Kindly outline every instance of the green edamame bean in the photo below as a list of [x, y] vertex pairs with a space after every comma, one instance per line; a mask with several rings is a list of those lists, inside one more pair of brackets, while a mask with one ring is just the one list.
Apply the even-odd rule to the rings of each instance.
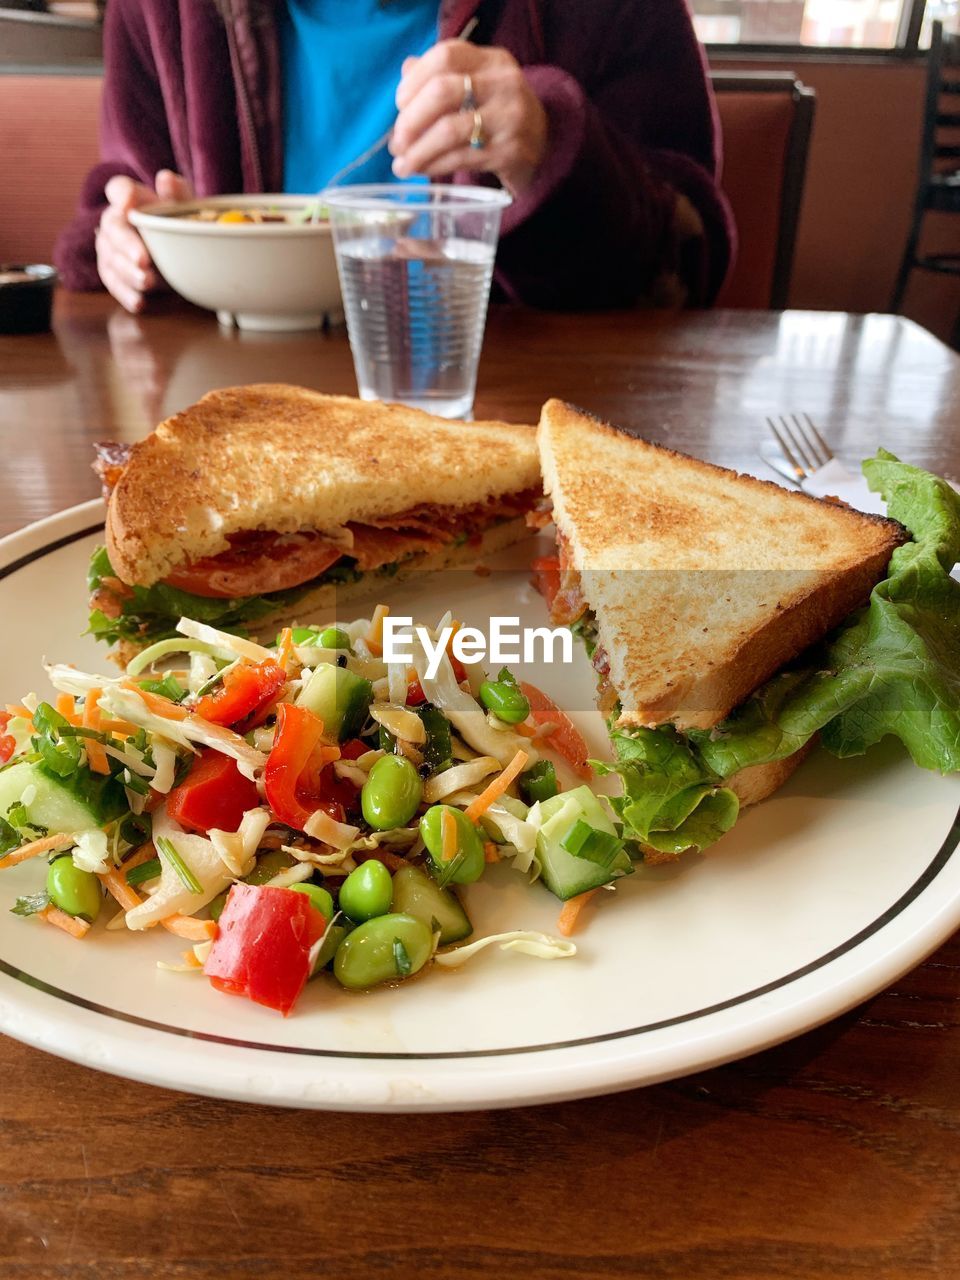
[[547, 760], [541, 760], [530, 769], [520, 775], [518, 782], [521, 793], [527, 801], [531, 804], [551, 798], [558, 794], [559, 788], [555, 768], [552, 762]]
[[[435, 877], [442, 886], [448, 883], [471, 883], [479, 879], [485, 869], [485, 858], [482, 841], [476, 827], [461, 810], [449, 805], [435, 805], [428, 809], [420, 820], [420, 832], [426, 846]], [[443, 859], [442, 817], [444, 810], [452, 814], [457, 828], [457, 845], [455, 857], [447, 862]]]
[[427, 963], [433, 951], [433, 941], [430, 929], [426, 924], [405, 913], [392, 913], [370, 919], [360, 924], [344, 938], [337, 950], [334, 962], [334, 974], [342, 985], [350, 989], [365, 989], [383, 982], [396, 981], [415, 974]]
[[101, 884], [94, 873], [76, 868], [70, 856], [63, 856], [56, 859], [48, 868], [46, 887], [52, 904], [72, 916], [81, 918], [91, 923], [97, 919], [102, 903]]
[[341, 629], [333, 627], [328, 627], [321, 632], [318, 643], [322, 648], [352, 651], [352, 645], [349, 635]]
[[333, 917], [335, 910], [331, 894], [324, 887], [303, 882], [289, 886], [292, 891], [303, 894], [308, 897], [311, 903], [324, 917], [328, 923]]
[[333, 962], [336, 952], [344, 938], [356, 928], [353, 922], [347, 918], [341, 911], [329, 925], [323, 937], [315, 962], [311, 977], [314, 977]]
[[527, 699], [516, 685], [505, 681], [485, 681], [480, 685], [479, 696], [481, 703], [498, 718], [505, 723], [516, 724], [526, 720], [530, 713], [530, 705]]
[[422, 798], [422, 782], [412, 763], [403, 756], [384, 756], [375, 762], [362, 789], [361, 796], [361, 807], [364, 819], [375, 830], [385, 830], [404, 825], [414, 816]]
[[384, 864], [376, 859], [370, 859], [359, 866], [346, 877], [339, 891], [339, 907], [352, 920], [361, 922], [389, 913], [392, 901], [393, 891], [392, 877]]

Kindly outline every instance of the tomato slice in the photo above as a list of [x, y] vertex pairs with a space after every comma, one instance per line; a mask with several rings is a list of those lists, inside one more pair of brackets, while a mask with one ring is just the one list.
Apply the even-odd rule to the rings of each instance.
[[169, 815], [183, 827], [204, 834], [212, 828], [233, 832], [237, 830], [245, 811], [259, 806], [260, 800], [256, 784], [241, 774], [235, 760], [213, 749], [204, 749], [198, 755], [185, 779], [168, 794], [167, 805]]
[[553, 750], [569, 763], [578, 776], [586, 780], [593, 779], [593, 770], [588, 762], [589, 750], [582, 735], [564, 711], [547, 695], [531, 684], [521, 681], [518, 685], [530, 704], [532, 718], [537, 725], [552, 723], [558, 727], [542, 741], [543, 748]]
[[309, 952], [326, 930], [326, 920], [305, 895], [280, 888], [236, 883], [231, 887], [218, 923], [218, 931], [203, 969], [214, 987], [229, 994], [241, 995], [287, 1015], [293, 1007], [309, 977]]
[[175, 569], [165, 580], [167, 585], [207, 598], [233, 598], [257, 595], [298, 586], [320, 575], [344, 555], [344, 548], [330, 542], [317, 532], [308, 531], [292, 534], [253, 531], [230, 536], [230, 548], [216, 556], [199, 559]]
[[[272, 705], [286, 682], [286, 674], [280, 663], [265, 661], [261, 663], [244, 663], [226, 671], [222, 685], [217, 691], [200, 699], [196, 709], [197, 714], [210, 722], [226, 726], [234, 726], [241, 722], [258, 721]], [[245, 724], [246, 728], [256, 727], [254, 723]]]
[[544, 598], [549, 608], [553, 605], [554, 600], [560, 589], [561, 580], [559, 560], [557, 555], [536, 558], [532, 561], [531, 568], [534, 574], [534, 584], [536, 588]]

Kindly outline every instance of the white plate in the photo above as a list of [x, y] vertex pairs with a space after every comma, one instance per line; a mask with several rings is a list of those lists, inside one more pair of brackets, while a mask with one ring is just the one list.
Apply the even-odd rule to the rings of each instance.
[[[512, 1105], [588, 1095], [662, 1080], [750, 1053], [821, 1023], [876, 992], [935, 949], [960, 924], [960, 782], [917, 771], [897, 750], [881, 747], [865, 759], [842, 762], [818, 753], [775, 798], [757, 808], [708, 856], [632, 877], [593, 910], [575, 959], [550, 962], [490, 950], [456, 972], [431, 972], [398, 988], [351, 996], [323, 979], [311, 984], [291, 1018], [216, 992], [200, 977], [159, 972], [154, 960], [175, 957], [180, 942], [169, 936], [95, 932], [82, 943], [7, 913], [15, 895], [37, 888], [38, 868], [29, 864], [0, 874], [0, 1029], [32, 1045], [120, 1075], [202, 1094], [279, 1104], [354, 1110], [440, 1110]], [[44, 687], [41, 654], [102, 671], [104, 652], [81, 632], [85, 624], [84, 571], [103, 513], [93, 502], [26, 529], [0, 543], [0, 605], [5, 647], [0, 703]], [[483, 627], [491, 613], [514, 614], [542, 626], [543, 610], [521, 571], [484, 578], [461, 574], [395, 590], [394, 603], [431, 622], [448, 606], [460, 618]], [[558, 905], [547, 892], [499, 866], [467, 894], [478, 935], [514, 926], [554, 931]], [[580, 655], [572, 667], [541, 668], [537, 680], [570, 708], [597, 754], [605, 753], [605, 734], [592, 704], [593, 673]]]

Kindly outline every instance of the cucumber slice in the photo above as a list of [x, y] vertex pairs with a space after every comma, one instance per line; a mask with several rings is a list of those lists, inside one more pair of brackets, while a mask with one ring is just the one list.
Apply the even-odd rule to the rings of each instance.
[[420, 867], [409, 865], [399, 869], [393, 876], [393, 902], [391, 910], [411, 915], [425, 923], [432, 929], [434, 920], [440, 927], [440, 945], [461, 941], [473, 933], [473, 927], [462, 905], [454, 893], [440, 886]]
[[623, 849], [607, 868], [568, 852], [561, 843], [578, 821], [596, 830], [616, 836], [616, 829], [601, 803], [588, 787], [584, 786], [557, 795], [541, 802], [540, 810], [543, 820], [537, 839], [537, 855], [541, 870], [541, 879], [548, 889], [562, 901], [609, 883], [634, 869], [629, 857]]
[[357, 735], [364, 723], [372, 696], [372, 683], [345, 668], [323, 663], [315, 669], [297, 699], [298, 705], [304, 706], [323, 721], [325, 734], [342, 742]]
[[0, 771], [0, 817], [5, 817], [11, 806], [20, 802], [28, 789], [33, 788], [33, 797], [26, 807], [28, 822], [51, 833], [73, 834], [95, 827], [99, 827], [123, 813], [127, 808], [121, 786], [110, 777], [94, 775], [84, 768], [65, 778], [56, 775], [42, 764], [24, 761]]

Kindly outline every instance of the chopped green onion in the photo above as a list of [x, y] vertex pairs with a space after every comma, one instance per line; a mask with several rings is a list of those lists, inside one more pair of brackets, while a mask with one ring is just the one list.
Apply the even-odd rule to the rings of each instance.
[[155, 838], [155, 843], [159, 852], [165, 856], [183, 884], [193, 894], [202, 894], [202, 886], [170, 839], [161, 836]]
[[186, 695], [187, 689], [178, 682], [169, 672], [161, 680], [139, 680], [138, 684], [140, 688], [149, 693], [164, 697], [176, 703], [180, 702]]
[[592, 827], [579, 818], [561, 840], [561, 847], [575, 856], [589, 861], [605, 869], [610, 867], [622, 848], [623, 842], [615, 835]]
[[123, 769], [123, 785], [128, 789], [138, 795], [145, 796], [149, 794], [150, 790], [149, 782], [128, 769]]
[[405, 977], [409, 975], [412, 969], [412, 965], [407, 951], [402, 941], [399, 937], [395, 937], [393, 941], [393, 956], [397, 974], [401, 977]]
[[82, 726], [75, 726], [69, 725], [60, 731], [61, 737], [85, 738], [105, 744], [114, 745], [114, 738], [105, 732]]
[[127, 872], [126, 880], [129, 886], [136, 886], [159, 877], [162, 869], [160, 860], [155, 858], [133, 867]]
[[530, 805], [554, 797], [559, 791], [555, 768], [552, 762], [548, 760], [541, 760], [530, 769], [520, 775], [518, 782], [521, 793]]

